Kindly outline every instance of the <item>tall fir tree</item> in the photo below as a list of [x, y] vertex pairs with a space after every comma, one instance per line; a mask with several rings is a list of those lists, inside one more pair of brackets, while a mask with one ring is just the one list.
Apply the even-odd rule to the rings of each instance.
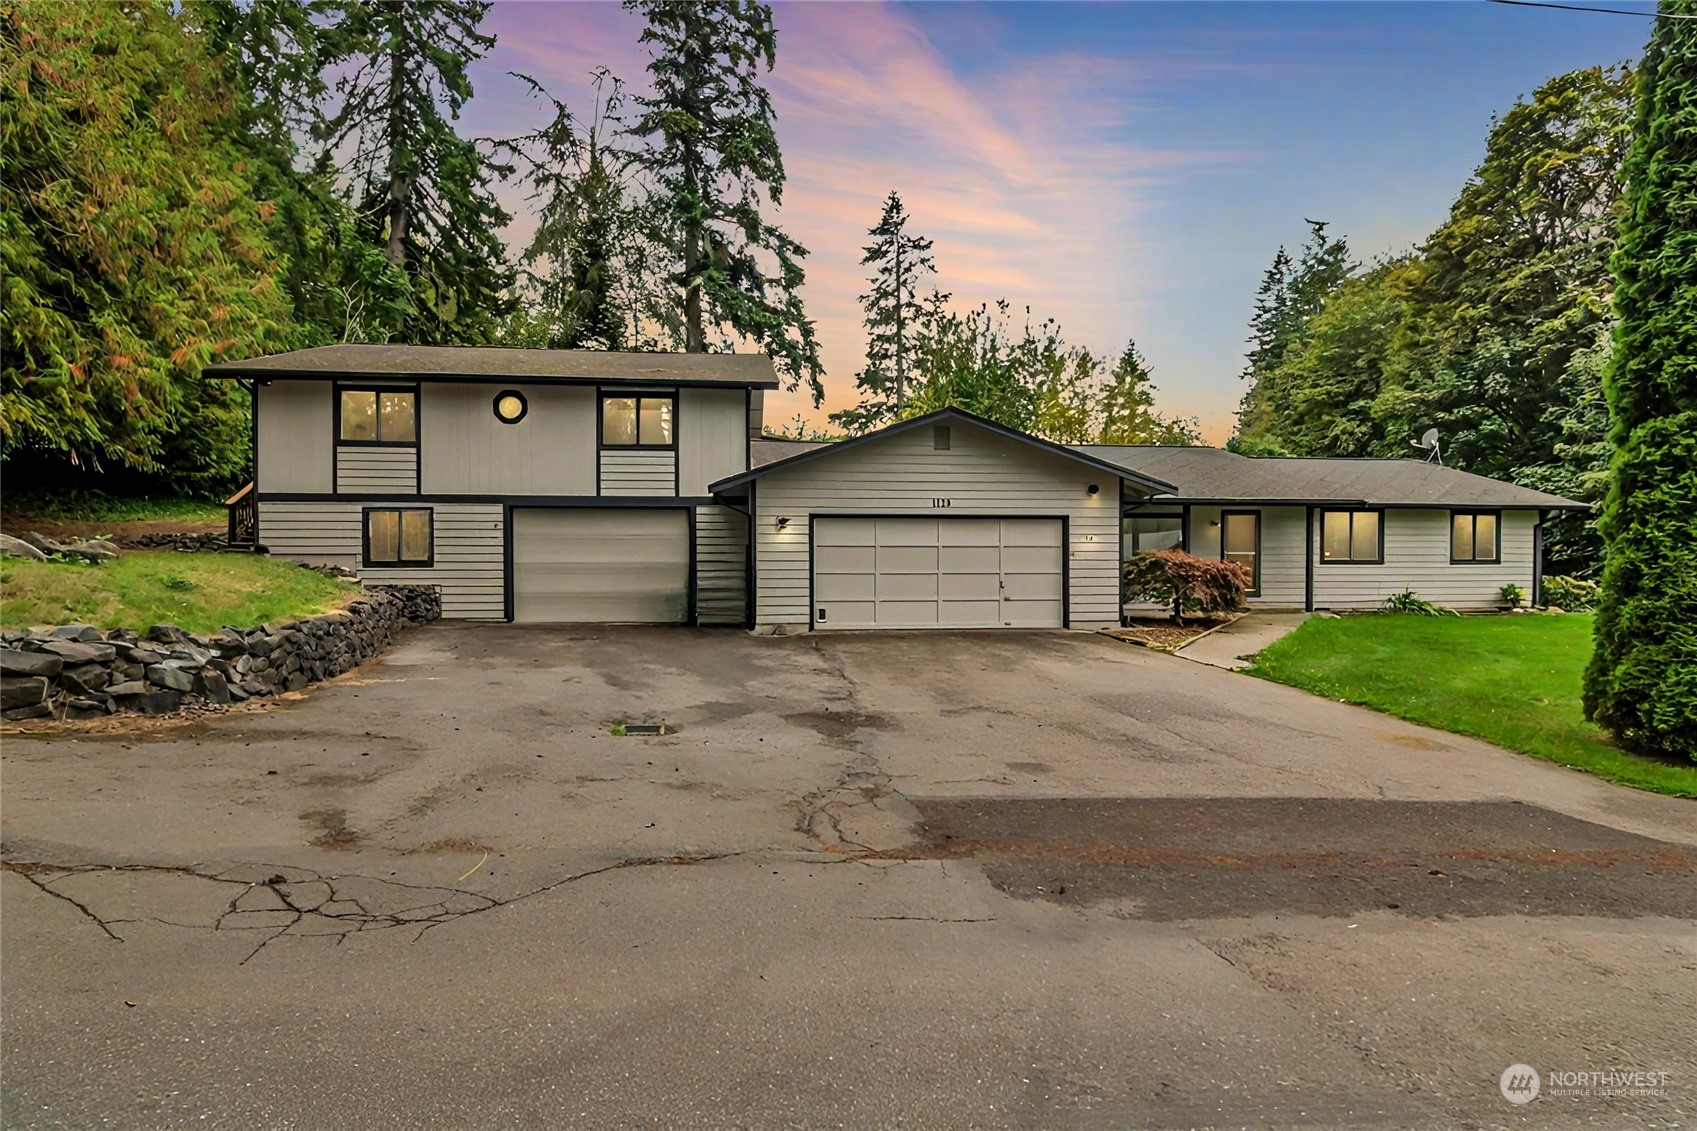
[[1098, 398], [1100, 406], [1095, 441], [1104, 444], [1191, 446], [1201, 442], [1194, 422], [1165, 418], [1154, 410], [1156, 388], [1153, 383], [1151, 367], [1134, 341], [1129, 339]]
[[[831, 414], [831, 421], [853, 433], [865, 432], [901, 417], [911, 388], [914, 347], [926, 312], [917, 292], [921, 278], [936, 271], [931, 240], [908, 232], [910, 217], [897, 191], [889, 192], [879, 222], [867, 231], [874, 241], [865, 247], [861, 265], [870, 267], [868, 291], [859, 297], [867, 333], [866, 364], [855, 379], [862, 398], [856, 407]], [[939, 295], [939, 303], [950, 296]]]
[[414, 311], [401, 331], [412, 342], [426, 344], [480, 344], [492, 339], [512, 303], [508, 294], [513, 278], [498, 231], [511, 219], [494, 197], [492, 185], [505, 172], [471, 139], [460, 137], [453, 123], [472, 94], [467, 68], [491, 49], [495, 39], [477, 30], [490, 5], [481, 0], [336, 0], [328, 65], [340, 74], [331, 88], [335, 109], [320, 125], [321, 161], [345, 155], [341, 171], [372, 242], [382, 247], [388, 262], [403, 269], [413, 283]]
[[1608, 548], [1595, 627], [1595, 648], [1585, 679], [1586, 713], [1632, 745], [1697, 758], [1697, 1], [1663, 0], [1639, 75], [1635, 141], [1624, 166], [1627, 210], [1611, 265], [1616, 279], [1614, 353], [1605, 380], [1614, 450], [1609, 488], [1599, 526]]
[[647, 20], [640, 40], [649, 47], [651, 92], [634, 99], [640, 111], [629, 132], [643, 143], [638, 156], [650, 183], [649, 237], [670, 258], [687, 352], [706, 352], [714, 344], [734, 346], [738, 339], [751, 340], [772, 357], [792, 389], [805, 382], [816, 406], [823, 401], [823, 375], [813, 323], [807, 319], [801, 297], [806, 249], [764, 218], [763, 209], [780, 205], [785, 178], [770, 96], [759, 77], [775, 65], [776, 34], [769, 5], [746, 0], [625, 0], [625, 6]]

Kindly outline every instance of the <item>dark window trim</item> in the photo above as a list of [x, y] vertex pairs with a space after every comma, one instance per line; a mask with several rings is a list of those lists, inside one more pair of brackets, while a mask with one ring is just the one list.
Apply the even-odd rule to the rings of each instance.
[[[499, 423], [506, 425], [513, 425], [523, 421], [528, 414], [528, 399], [522, 391], [515, 389], [503, 389], [496, 393], [491, 402], [492, 412]], [[517, 415], [510, 420], [502, 416], [499, 409], [500, 402], [507, 397], [516, 397], [520, 404], [520, 409]]]
[[[399, 505], [391, 506], [363, 507], [361, 511], [361, 568], [385, 569], [434, 568], [435, 533], [434, 508], [429, 506], [416, 506]], [[408, 560], [373, 562], [370, 557], [369, 520], [371, 514], [379, 512], [393, 512], [397, 514], [397, 523], [400, 523], [399, 513], [408, 510], [423, 511], [429, 515], [429, 548], [427, 560]], [[398, 531], [397, 552], [400, 552], [401, 542]]]
[[[595, 426], [598, 451], [677, 451], [679, 435], [679, 419], [680, 398], [675, 389], [656, 389], [598, 390]], [[672, 403], [672, 438], [669, 444], [610, 444], [605, 441], [604, 412], [606, 399], [641, 399], [669, 399]], [[640, 404], [638, 410], [638, 438], [640, 442]]]
[[1261, 510], [1224, 510], [1219, 511], [1220, 517], [1219, 553], [1221, 562], [1226, 560], [1225, 531], [1227, 518], [1233, 516], [1249, 516], [1255, 518], [1255, 566], [1252, 579], [1253, 587], [1246, 590], [1246, 597], [1260, 597], [1262, 590], [1262, 541], [1264, 520]]
[[[1368, 566], [1385, 564], [1385, 512], [1383, 507], [1330, 507], [1319, 509], [1318, 537], [1314, 547], [1314, 559], [1322, 566]], [[1324, 557], [1325, 516], [1331, 513], [1353, 514], [1372, 513], [1378, 515], [1376, 556], [1370, 559], [1328, 559]], [[1351, 523], [1351, 548], [1353, 553], [1353, 517]]]
[[1131, 520], [1147, 518], [1158, 519], [1176, 519], [1179, 523], [1180, 546], [1178, 548], [1183, 551], [1186, 532], [1183, 512], [1178, 510], [1157, 512], [1140, 511], [1134, 507], [1128, 510], [1122, 507], [1122, 513], [1120, 519], [1121, 563], [1127, 562], [1125, 531], [1126, 523]]
[[[332, 381], [333, 409], [333, 435], [335, 439], [334, 447], [419, 448], [422, 430], [421, 388], [419, 384], [397, 384], [363, 383]], [[414, 437], [411, 441], [361, 440], [345, 440], [341, 438], [342, 422], [342, 395], [345, 391], [382, 393], [387, 392], [411, 392], [414, 397]]]
[[[1484, 508], [1450, 509], [1445, 535], [1448, 544], [1449, 562], [1453, 565], [1492, 565], [1501, 564], [1503, 543], [1503, 513], [1500, 509]], [[1496, 536], [1494, 540], [1494, 556], [1490, 558], [1473, 558], [1459, 559], [1454, 556], [1454, 538], [1453, 534], [1455, 518], [1463, 515], [1475, 518], [1482, 516], [1494, 516], [1496, 525]], [[1475, 549], [1477, 536], [1475, 523]]]

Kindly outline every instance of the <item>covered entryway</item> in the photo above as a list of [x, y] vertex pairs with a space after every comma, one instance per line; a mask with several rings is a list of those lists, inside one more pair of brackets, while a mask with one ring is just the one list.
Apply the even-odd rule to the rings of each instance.
[[687, 510], [672, 508], [581, 508], [518, 508], [512, 511], [513, 621], [525, 623], [684, 623], [689, 617], [689, 527]]
[[825, 517], [813, 519], [813, 626], [820, 628], [1059, 628], [1065, 625], [1063, 523], [1059, 518], [901, 517]]

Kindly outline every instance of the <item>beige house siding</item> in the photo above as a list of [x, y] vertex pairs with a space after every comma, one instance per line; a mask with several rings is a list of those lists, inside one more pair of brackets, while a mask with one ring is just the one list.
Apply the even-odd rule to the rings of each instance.
[[332, 489], [334, 425], [332, 387], [329, 381], [281, 381], [259, 386], [257, 415], [259, 491], [274, 493], [329, 493]]
[[[533, 495], [594, 495], [596, 478], [596, 404], [594, 388], [576, 386], [464, 384], [429, 384], [422, 387], [420, 399], [420, 440], [424, 457], [422, 489], [428, 494]], [[507, 387], [523, 394], [529, 408], [517, 424], [502, 423], [493, 412], [494, 397]]]
[[747, 469], [747, 437], [744, 424], [746, 410], [744, 389], [685, 388], [680, 390], [677, 423], [678, 494], [686, 496], [706, 496], [709, 484]]
[[[950, 422], [951, 448], [935, 451], [933, 428], [919, 427], [761, 477], [754, 490], [757, 551], [757, 623], [772, 625], [810, 625], [809, 514], [909, 514], [963, 516], [1066, 516], [1070, 522], [1067, 555], [1070, 626], [1080, 629], [1118, 624], [1120, 479], [959, 420]], [[790, 520], [783, 530], [776, 528], [780, 515]], [[1101, 488], [1094, 497], [1086, 492], [1092, 482]]]
[[1305, 597], [1306, 508], [1302, 507], [1236, 507], [1196, 506], [1191, 509], [1190, 551], [1194, 556], [1216, 559], [1221, 557], [1221, 510], [1258, 512], [1261, 516], [1261, 554], [1259, 595], [1249, 599], [1249, 607], [1286, 608], [1303, 608]]
[[746, 543], [747, 519], [739, 512], [723, 506], [703, 506], [695, 511], [697, 608], [699, 622], [704, 625], [739, 625], [745, 622], [746, 595]]
[[331, 563], [360, 569], [364, 584], [428, 584], [440, 587], [444, 618], [499, 619], [504, 618], [504, 554], [503, 509], [499, 504], [430, 502], [434, 529], [434, 566], [421, 568], [361, 568], [363, 509], [369, 505], [351, 501], [326, 500], [310, 502], [260, 502], [260, 540], [275, 555], [314, 564]]
[[1514, 510], [1502, 511], [1500, 564], [1451, 564], [1450, 559], [1450, 510], [1388, 509], [1384, 512], [1384, 565], [1329, 564], [1317, 560], [1320, 516], [1316, 515], [1316, 564], [1314, 568], [1314, 593], [1316, 609], [1372, 609], [1382, 607], [1385, 599], [1408, 588], [1424, 599], [1462, 610], [1492, 608], [1499, 604], [1498, 593], [1504, 584], [1515, 583], [1530, 594], [1534, 569], [1534, 528], [1539, 518], [1536, 511]]
[[414, 494], [418, 492], [418, 449], [413, 446], [352, 446], [340, 445], [336, 454], [336, 489], [338, 493]]
[[670, 449], [608, 448], [600, 451], [600, 496], [642, 496], [653, 497], [677, 495], [676, 484], [677, 453]]

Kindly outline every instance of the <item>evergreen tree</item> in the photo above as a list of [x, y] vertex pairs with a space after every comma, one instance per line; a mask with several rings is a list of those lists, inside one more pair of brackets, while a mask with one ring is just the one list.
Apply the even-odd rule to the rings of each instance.
[[1596, 646], [1585, 680], [1586, 713], [1632, 745], [1697, 758], [1697, 4], [1690, 0], [1663, 0], [1639, 75], [1636, 138], [1625, 165], [1627, 210], [1611, 265], [1616, 279], [1614, 351], [1606, 382], [1614, 452], [1609, 487], [1599, 526], [1608, 548], [1595, 627]]
[[382, 247], [388, 262], [404, 270], [412, 282], [414, 310], [401, 331], [412, 342], [431, 344], [479, 344], [491, 340], [512, 304], [507, 292], [513, 280], [498, 232], [510, 218], [493, 197], [491, 183], [506, 171], [454, 130], [453, 121], [473, 94], [466, 68], [493, 47], [494, 39], [477, 31], [489, 5], [482, 0], [336, 0], [327, 63], [339, 74], [332, 91], [338, 108], [320, 124], [321, 162], [346, 153], [341, 173], [373, 244]]
[[854, 433], [871, 430], [902, 416], [909, 389], [913, 345], [924, 313], [917, 292], [920, 276], [935, 272], [931, 240], [907, 232], [909, 217], [897, 192], [891, 190], [878, 223], [868, 231], [874, 241], [865, 248], [861, 265], [873, 268], [869, 276], [870, 291], [859, 296], [868, 337], [865, 365], [856, 378], [862, 401], [855, 408], [833, 413], [830, 420]]
[[651, 280], [650, 256], [642, 230], [642, 202], [627, 178], [632, 156], [612, 146], [622, 125], [623, 86], [603, 68], [593, 77], [594, 109], [588, 123], [579, 122], [567, 105], [552, 97], [534, 80], [522, 75], [534, 94], [550, 102], [554, 116], [546, 127], [507, 146], [527, 170], [521, 178], [538, 206], [536, 232], [522, 255], [537, 299], [526, 313], [542, 347], [617, 350], [658, 346], [657, 327], [669, 313]]
[[10, 484], [30, 464], [63, 487], [63, 472], [130, 469], [163, 477], [172, 488], [218, 487], [238, 481], [248, 465], [247, 395], [233, 382], [200, 380], [207, 362], [270, 352], [287, 341], [289, 307], [241, 139], [240, 96], [198, 33], [167, 3], [10, 5], [0, 15], [0, 158], [7, 174], [0, 186], [0, 356], [0, 431]]
[[653, 207], [649, 215], [649, 236], [670, 258], [687, 351], [707, 352], [710, 328], [732, 346], [739, 339], [751, 340], [772, 356], [792, 389], [805, 380], [816, 405], [823, 401], [822, 370], [812, 323], [806, 318], [800, 294], [806, 249], [763, 218], [762, 208], [780, 205], [785, 178], [769, 94], [759, 81], [760, 70], [775, 65], [776, 37], [769, 6], [751, 0], [625, 0], [627, 9], [641, 13], [648, 23], [640, 39], [650, 47], [649, 71], [653, 92], [635, 99], [641, 112], [629, 131], [645, 143], [638, 158], [649, 177]]
[[1152, 370], [1134, 341], [1128, 340], [1098, 399], [1100, 407], [1094, 442], [1109, 444], [1188, 446], [1201, 442], [1194, 423], [1167, 419], [1154, 411], [1156, 388], [1152, 381]]

